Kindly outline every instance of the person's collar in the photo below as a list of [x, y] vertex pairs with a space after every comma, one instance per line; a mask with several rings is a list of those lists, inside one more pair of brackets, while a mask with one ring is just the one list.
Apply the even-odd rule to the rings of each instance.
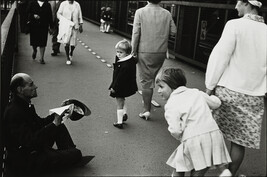
[[261, 16], [260, 15], [247, 13], [248, 14], [246, 14], [242, 17], [248, 19], [253, 20], [259, 22], [265, 23], [264, 22], [264, 18]]
[[130, 54], [130, 55], [127, 56], [123, 58], [118, 60], [118, 62], [122, 62], [130, 59], [134, 56]]
[[187, 87], [183, 86], [181, 86], [179, 87], [173, 91], [174, 94], [178, 94], [183, 92], [187, 90]]
[[42, 7], [42, 6], [44, 2], [37, 0], [39, 1], [37, 1], [40, 6]]
[[31, 107], [32, 105], [30, 101], [26, 101], [26, 100], [17, 95], [13, 95], [15, 96], [13, 98], [15, 102], [25, 107]]

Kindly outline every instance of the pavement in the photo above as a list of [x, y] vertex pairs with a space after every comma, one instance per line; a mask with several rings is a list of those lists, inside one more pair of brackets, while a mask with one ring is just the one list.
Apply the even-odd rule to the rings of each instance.
[[[66, 59], [63, 45], [61, 48], [61, 53], [55, 57], [51, 57], [51, 37], [49, 37], [45, 54], [45, 60], [46, 64], [43, 65], [38, 62], [39, 52], [35, 60], [31, 59], [32, 50], [29, 44], [29, 35], [19, 33], [19, 39], [18, 52], [15, 59], [14, 73], [21, 72], [25, 72], [32, 76], [35, 83], [38, 87], [38, 97], [33, 100], [38, 114], [43, 117], [47, 115], [49, 109], [57, 107], [67, 98], [74, 98], [79, 100], [86, 104], [91, 109], [92, 113], [89, 117], [85, 117], [79, 121], [66, 121], [66, 125], [70, 131], [74, 141], [79, 149], [80, 148], [84, 155], [94, 155], [95, 157], [89, 164], [82, 168], [68, 169], [62, 172], [45, 175], [49, 176], [170, 176], [172, 169], [165, 164], [169, 156], [179, 144], [167, 131], [167, 125], [164, 119], [164, 112], [163, 108], [165, 101], [160, 98], [155, 89], [153, 100], [161, 106], [157, 107], [153, 106], [152, 111], [152, 119], [147, 122], [137, 117], [142, 108], [141, 95], [138, 93], [126, 99], [129, 112], [129, 119], [123, 130], [114, 128], [112, 124], [116, 119], [116, 105], [115, 100], [110, 97], [108, 89], [112, 75], [112, 64], [114, 60], [115, 52], [114, 46], [120, 40], [125, 38], [115, 33], [103, 33], [99, 32], [99, 27], [89, 22], [85, 21], [83, 26], [85, 31], [78, 35], [78, 43], [73, 56], [73, 64], [69, 66], [65, 63]], [[266, 176], [266, 116], [265, 116], [262, 133], [261, 150], [247, 150], [242, 166], [240, 168], [239, 173], [248, 176]], [[188, 82], [188, 87], [193, 87], [204, 91], [204, 71], [176, 59], [167, 59], [163, 66], [174, 66], [182, 68], [185, 72]], [[219, 174], [218, 170], [210, 170], [206, 176], [215, 176]]]

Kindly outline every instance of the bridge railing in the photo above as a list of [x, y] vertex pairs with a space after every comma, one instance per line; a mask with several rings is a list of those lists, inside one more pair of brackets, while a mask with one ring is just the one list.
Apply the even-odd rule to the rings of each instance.
[[1, 50], [1, 70], [0, 75], [1, 79], [0, 94], [1, 101], [0, 110], [1, 114], [0, 121], [0, 154], [1, 176], [4, 176], [4, 156], [5, 154], [3, 138], [3, 116], [4, 110], [9, 100], [9, 85], [13, 70], [13, 64], [16, 51], [17, 53], [18, 45], [18, 21], [17, 6], [17, 2], [14, 2], [6, 17], [1, 26], [1, 42], [0, 46]]

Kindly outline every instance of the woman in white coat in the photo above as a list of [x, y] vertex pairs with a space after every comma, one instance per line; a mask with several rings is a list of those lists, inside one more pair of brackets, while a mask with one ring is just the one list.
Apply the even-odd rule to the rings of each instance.
[[[63, 43], [65, 44], [65, 48], [67, 59], [66, 64], [70, 65], [72, 61], [73, 52], [77, 43], [77, 34], [79, 30], [80, 34], [83, 30], [82, 25], [83, 24], [82, 13], [79, 3], [73, 0], [67, 0], [61, 3], [57, 13], [57, 16], [60, 21], [59, 24], [59, 34], [58, 38], [59, 42]], [[61, 31], [67, 28], [61, 28], [61, 25], [65, 25], [67, 24], [62, 21], [66, 21], [66, 19], [69, 23], [74, 25], [71, 25], [71, 31], [67, 36], [67, 40], [61, 40], [62, 34], [65, 32]]]

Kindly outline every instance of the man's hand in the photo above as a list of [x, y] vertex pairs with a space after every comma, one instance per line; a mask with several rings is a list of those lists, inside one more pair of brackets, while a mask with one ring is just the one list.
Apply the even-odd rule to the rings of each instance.
[[53, 123], [57, 126], [61, 124], [62, 123], [62, 119], [65, 115], [65, 113], [69, 112], [69, 109], [67, 109], [64, 111], [63, 112], [61, 115], [55, 114], [54, 115], [54, 119]]

